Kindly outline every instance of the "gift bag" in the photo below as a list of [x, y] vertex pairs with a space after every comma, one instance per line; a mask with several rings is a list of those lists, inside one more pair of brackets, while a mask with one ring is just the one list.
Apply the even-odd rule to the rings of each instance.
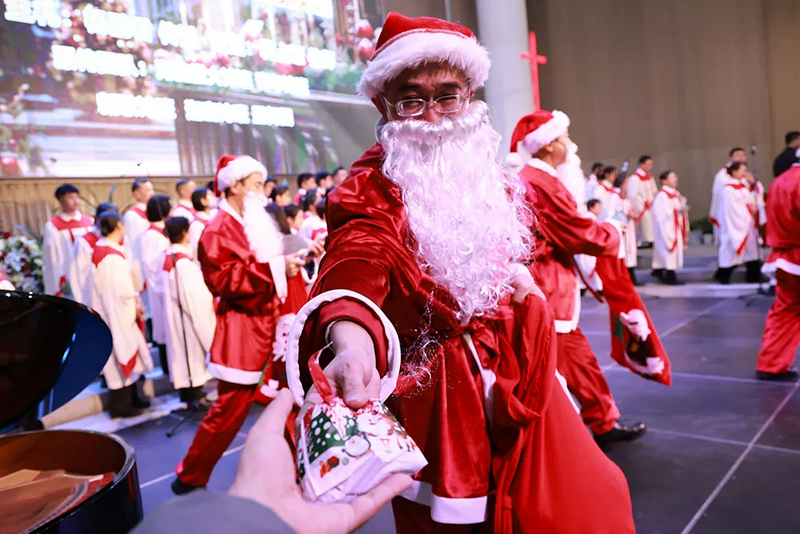
[[412, 439], [380, 400], [372, 400], [359, 410], [352, 410], [333, 392], [319, 365], [317, 352], [309, 361], [312, 379], [324, 402], [309, 409], [297, 422], [297, 463], [298, 475], [305, 499], [312, 502], [324, 503], [349, 502], [372, 489], [392, 474], [398, 473], [414, 475], [427, 465], [427, 461]]

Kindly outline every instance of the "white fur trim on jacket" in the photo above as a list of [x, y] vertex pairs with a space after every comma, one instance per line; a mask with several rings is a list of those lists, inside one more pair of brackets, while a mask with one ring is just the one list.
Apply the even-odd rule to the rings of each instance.
[[409, 488], [399, 495], [408, 500], [431, 508], [431, 518], [437, 522], [447, 524], [472, 524], [481, 523], [486, 520], [488, 500], [486, 496], [467, 498], [453, 498], [443, 497], [433, 494], [431, 484], [415, 480]]
[[246, 385], [256, 384], [260, 381], [263, 371], [248, 371], [225, 366], [210, 361], [207, 366], [208, 371], [213, 377], [227, 382]]
[[260, 173], [265, 179], [268, 175], [265, 166], [250, 156], [244, 155], [235, 158], [218, 172], [217, 177], [217, 186], [220, 192], [227, 189], [239, 181], [254, 173]]
[[531, 154], [535, 154], [540, 150], [568, 131], [570, 120], [566, 114], [557, 110], [552, 112], [553, 118], [534, 131], [526, 135], [523, 141], [523, 147]]
[[468, 77], [470, 92], [483, 86], [488, 76], [489, 69], [491, 64], [487, 50], [479, 44], [475, 38], [468, 38], [456, 32], [430, 31], [420, 30], [406, 32], [389, 41], [377, 51], [367, 66], [358, 85], [358, 90], [361, 95], [371, 99], [382, 92], [386, 83], [394, 79], [404, 71], [428, 63], [446, 63], [460, 70]]
[[332, 290], [321, 294], [306, 303], [297, 314], [291, 327], [286, 352], [286, 363], [287, 381], [295, 403], [299, 406], [303, 405], [305, 394], [300, 378], [299, 355], [299, 343], [305, 324], [309, 317], [315, 310], [323, 305], [342, 298], [348, 298], [356, 300], [365, 304], [377, 315], [381, 322], [387, 338], [387, 372], [381, 379], [380, 390], [380, 400], [385, 401], [394, 391], [399, 376], [401, 360], [401, 349], [399, 340], [395, 327], [381, 309], [373, 302], [365, 296], [350, 290]]

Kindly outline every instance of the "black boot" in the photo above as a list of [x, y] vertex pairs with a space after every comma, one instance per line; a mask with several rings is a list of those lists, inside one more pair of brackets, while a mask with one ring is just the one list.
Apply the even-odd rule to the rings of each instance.
[[773, 373], [762, 371], [756, 371], [756, 376], [759, 380], [781, 382], [796, 382], [800, 375], [798, 369], [794, 367], [790, 367], [787, 371], [779, 373]]
[[674, 270], [665, 270], [664, 281], [666, 284], [674, 286], [684, 285], [684, 283], [678, 279]]
[[631, 280], [632, 281], [634, 286], [639, 286], [643, 285], [639, 283], [636, 277], [635, 270], [635, 268], [631, 267], [632, 268], [628, 268], [629, 275]]
[[166, 345], [162, 344], [153, 344], [158, 351], [159, 355], [159, 359], [162, 370], [165, 377], [169, 378], [169, 369], [168, 362]]
[[651, 271], [651, 275], [655, 278], [663, 282], [665, 281], [664, 278], [664, 269], [654, 269]]
[[646, 430], [644, 423], [638, 422], [628, 426], [622, 424], [618, 421], [610, 431], [599, 435], [595, 435], [594, 438], [598, 446], [602, 449], [616, 442], [627, 442], [636, 440], [640, 438], [645, 434]]
[[120, 389], [113, 390], [109, 390], [110, 398], [108, 406], [108, 411], [111, 418], [121, 418], [132, 417], [142, 414], [141, 409], [134, 407], [132, 403], [133, 394], [131, 390], [135, 385], [131, 385]]
[[192, 486], [183, 482], [177, 477], [171, 484], [171, 488], [172, 492], [176, 495], [184, 495], [200, 489], [205, 489], [205, 486]]
[[147, 396], [144, 394], [143, 389], [145, 381], [145, 377], [141, 377], [136, 383], [130, 386], [131, 390], [131, 399], [132, 405], [136, 408], [149, 408], [151, 405], [151, 403]]
[[758, 260], [754, 260], [746, 263], [746, 279], [747, 283], [761, 283], [770, 280], [763, 276], [761, 272], [762, 263]]
[[735, 267], [727, 267], [725, 268], [719, 268], [716, 273], [715, 278], [720, 284], [725, 285], [729, 285], [731, 282], [732, 275], [734, 271]]

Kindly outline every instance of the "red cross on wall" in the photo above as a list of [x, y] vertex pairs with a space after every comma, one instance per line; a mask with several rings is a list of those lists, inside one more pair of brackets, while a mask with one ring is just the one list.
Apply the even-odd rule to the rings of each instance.
[[531, 72], [532, 87], [534, 104], [534, 111], [541, 109], [539, 86], [539, 65], [547, 64], [547, 57], [538, 54], [536, 36], [534, 32], [529, 32], [529, 52], [521, 54], [520, 57], [531, 62], [530, 66]]

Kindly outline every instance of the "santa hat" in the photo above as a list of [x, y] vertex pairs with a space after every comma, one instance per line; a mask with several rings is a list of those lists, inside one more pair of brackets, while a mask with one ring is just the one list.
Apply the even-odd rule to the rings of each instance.
[[214, 180], [214, 192], [218, 197], [225, 190], [254, 173], [260, 173], [266, 180], [267, 172], [265, 166], [250, 156], [244, 155], [236, 155], [224, 154], [218, 159], [217, 169]]
[[472, 31], [465, 27], [438, 19], [425, 17], [409, 18], [394, 12], [390, 12], [381, 31], [376, 50], [371, 57], [358, 85], [359, 94], [372, 99], [382, 92], [386, 83], [396, 78], [404, 71], [428, 63], [445, 63], [457, 68], [463, 72], [469, 81], [469, 90], [473, 91], [483, 86], [488, 76], [490, 62], [487, 50], [480, 45]]
[[522, 143], [526, 151], [533, 155], [568, 131], [570, 123], [568, 116], [562, 112], [558, 111], [551, 112], [543, 110], [538, 110], [521, 118], [516, 126], [511, 139], [510, 153], [506, 159], [506, 164], [510, 167], [519, 167], [522, 163], [522, 159], [517, 152], [519, 143]]

